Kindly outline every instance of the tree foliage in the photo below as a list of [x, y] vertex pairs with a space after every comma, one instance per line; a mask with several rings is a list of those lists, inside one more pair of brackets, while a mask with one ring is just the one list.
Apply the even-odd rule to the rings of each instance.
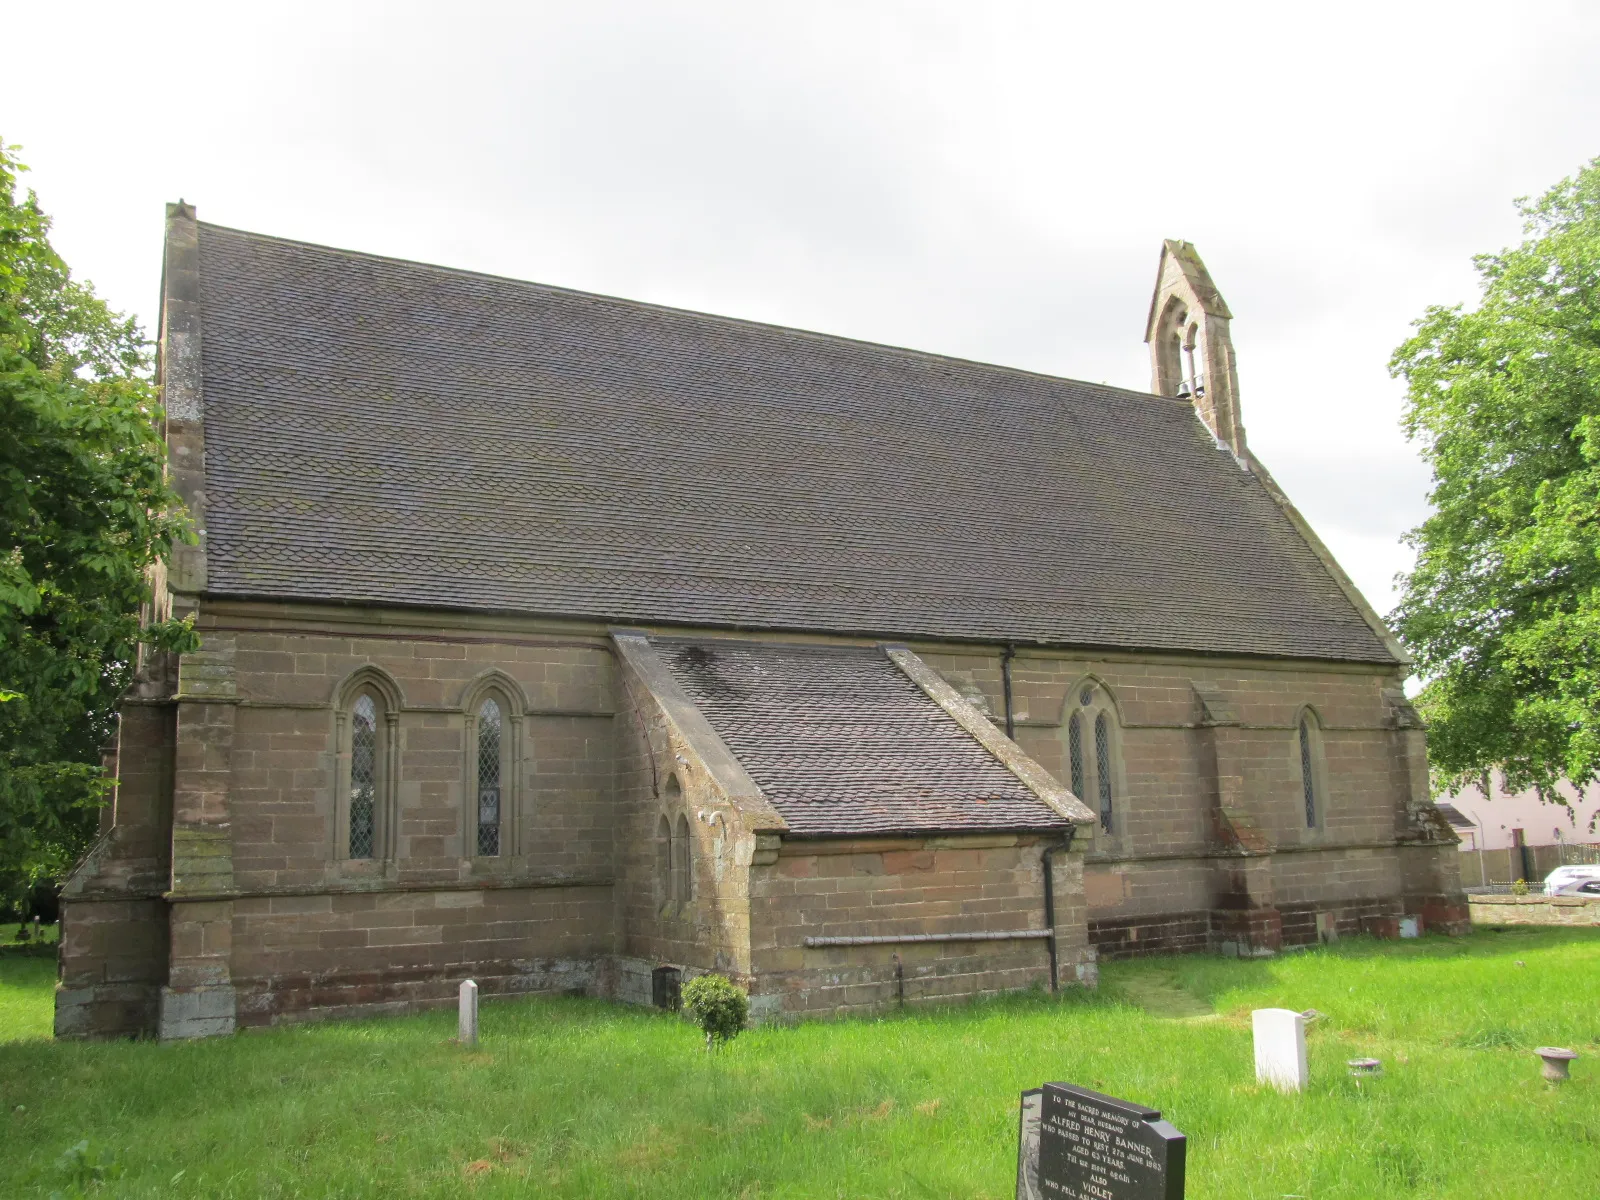
[[102, 747], [114, 733], [114, 707], [129, 681], [139, 641], [178, 648], [193, 635], [171, 621], [140, 630], [140, 607], [150, 594], [146, 572], [185, 531], [180, 502], [165, 480], [165, 452], [148, 372], [149, 350], [133, 320], [111, 312], [87, 283], [76, 282], [48, 240], [50, 222], [31, 191], [19, 198], [16, 150], [0, 142], [0, 717], [0, 900], [68, 867], [91, 838], [108, 784], [99, 766]]
[[1395, 615], [1399, 633], [1414, 654], [1425, 684], [1418, 703], [1429, 722], [1436, 783], [1450, 787], [1501, 772], [1509, 788], [1535, 787], [1549, 801], [1562, 777], [1583, 788], [1600, 774], [1600, 164], [1599, 158], [1534, 202], [1519, 201], [1526, 238], [1518, 246], [1476, 259], [1483, 295], [1476, 309], [1430, 307], [1392, 359], [1391, 370], [1409, 384], [1405, 426], [1433, 469], [1432, 516], [1407, 536], [1419, 555]]

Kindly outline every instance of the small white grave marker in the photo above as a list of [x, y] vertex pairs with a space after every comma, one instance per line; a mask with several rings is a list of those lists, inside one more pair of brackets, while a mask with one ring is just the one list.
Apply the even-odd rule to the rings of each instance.
[[458, 1042], [463, 1045], [475, 1045], [478, 1039], [478, 986], [475, 981], [469, 979], [460, 984], [459, 997]]
[[1303, 1014], [1290, 1010], [1273, 1008], [1252, 1011], [1256, 1078], [1284, 1092], [1303, 1090], [1308, 1082], [1308, 1072], [1305, 1033], [1306, 1019]]

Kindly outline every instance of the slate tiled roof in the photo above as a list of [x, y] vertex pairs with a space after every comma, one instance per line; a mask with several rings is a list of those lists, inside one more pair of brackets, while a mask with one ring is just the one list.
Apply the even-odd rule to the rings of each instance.
[[1386, 661], [1392, 657], [1259, 483], [1219, 449], [1183, 402], [921, 353], [200, 226], [209, 585], [214, 594], [507, 611], [637, 622]]
[[1471, 830], [1477, 828], [1476, 824], [1448, 802], [1436, 802], [1435, 806], [1439, 812], [1453, 828]]
[[991, 755], [877, 648], [792, 646], [725, 640], [651, 639], [662, 661], [788, 824], [790, 836], [991, 831], [1065, 830], [1069, 824]]

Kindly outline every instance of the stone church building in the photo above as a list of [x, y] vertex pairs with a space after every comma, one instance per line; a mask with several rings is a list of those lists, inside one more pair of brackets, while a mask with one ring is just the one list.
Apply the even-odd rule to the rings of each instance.
[[168, 210], [159, 363], [172, 475], [199, 532], [156, 579], [155, 615], [192, 616], [203, 646], [178, 658], [147, 656], [123, 708], [106, 829], [65, 887], [57, 1034], [199, 1036], [254, 1025], [445, 1003], [468, 976], [490, 994], [558, 990], [663, 1004], [687, 975], [721, 970], [748, 987], [758, 1019], [845, 1012], [1030, 986], [1092, 986], [1098, 958], [1183, 949], [1256, 955], [1349, 933], [1463, 927], [1455, 838], [1429, 801], [1423, 730], [1401, 694], [1405, 654], [1246, 445], [1227, 309], [1190, 244], [1166, 242], [1147, 324], [1152, 394], [201, 225], [182, 203]]

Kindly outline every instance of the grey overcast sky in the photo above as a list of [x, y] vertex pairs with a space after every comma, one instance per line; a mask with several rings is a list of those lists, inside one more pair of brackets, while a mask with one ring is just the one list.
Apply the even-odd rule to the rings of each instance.
[[114, 303], [154, 327], [164, 201], [187, 198], [206, 220], [257, 231], [840, 334], [1136, 388], [1149, 386], [1143, 326], [1162, 238], [1194, 241], [1232, 309], [1248, 438], [1380, 611], [1394, 604], [1393, 577], [1410, 559], [1398, 538], [1426, 512], [1427, 474], [1397, 428], [1402, 395], [1385, 362], [1426, 304], [1473, 301], [1472, 258], [1521, 236], [1512, 198], [1540, 192], [1600, 153], [1600, 3], [1551, 0], [1286, 4], [827, 2], [346, 4], [33, 4], [10, 9], [0, 95], [0, 137], [19, 144], [68, 261]]

